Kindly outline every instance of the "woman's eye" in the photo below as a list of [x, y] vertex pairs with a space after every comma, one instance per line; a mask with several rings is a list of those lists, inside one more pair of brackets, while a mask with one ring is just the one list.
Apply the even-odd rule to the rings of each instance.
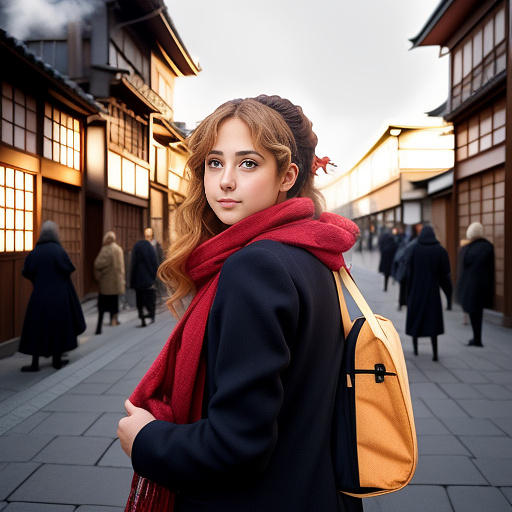
[[207, 165], [212, 168], [218, 168], [222, 167], [222, 165], [220, 161], [215, 159], [212, 159], [207, 162]]
[[241, 166], [246, 169], [253, 169], [257, 167], [259, 165], [254, 161], [250, 160], [246, 160], [242, 162]]

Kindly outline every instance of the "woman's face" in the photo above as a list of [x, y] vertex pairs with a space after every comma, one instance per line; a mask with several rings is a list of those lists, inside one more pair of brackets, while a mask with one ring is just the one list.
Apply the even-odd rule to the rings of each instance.
[[291, 164], [284, 176], [278, 177], [276, 161], [272, 153], [262, 148], [255, 149], [249, 127], [241, 120], [237, 118], [228, 118], [219, 125], [217, 139], [205, 162], [204, 184], [207, 201], [214, 212], [221, 222], [227, 225], [232, 225], [255, 213], [286, 200], [286, 193], [293, 185], [296, 179], [298, 170], [295, 164]]

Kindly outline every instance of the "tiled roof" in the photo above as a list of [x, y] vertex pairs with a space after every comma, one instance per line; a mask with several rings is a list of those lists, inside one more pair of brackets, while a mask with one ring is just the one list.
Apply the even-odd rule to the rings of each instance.
[[104, 111], [104, 107], [94, 100], [93, 96], [87, 93], [76, 83], [36, 56], [25, 46], [23, 42], [9, 35], [5, 30], [0, 28], [0, 44], [5, 46], [19, 55], [21, 59], [25, 60], [36, 67], [40, 72], [46, 75], [58, 83], [62, 88], [76, 97], [80, 98], [84, 102], [94, 111]]

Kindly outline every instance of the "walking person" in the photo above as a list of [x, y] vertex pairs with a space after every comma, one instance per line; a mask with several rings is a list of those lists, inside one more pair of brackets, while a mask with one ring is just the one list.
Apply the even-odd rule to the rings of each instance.
[[125, 275], [124, 256], [122, 248], [116, 242], [116, 236], [113, 231], [109, 231], [104, 235], [103, 244], [94, 262], [94, 276], [99, 284], [98, 307], [98, 320], [95, 334], [101, 334], [102, 330], [103, 316], [107, 311], [110, 315], [110, 325], [115, 326], [119, 325], [118, 315], [119, 313], [119, 296], [125, 293]]
[[86, 325], [81, 306], [70, 276], [76, 269], [60, 243], [58, 227], [54, 221], [45, 221], [41, 227], [40, 235], [35, 247], [27, 256], [21, 274], [33, 283], [33, 289], [28, 304], [23, 324], [18, 352], [32, 356], [32, 363], [21, 368], [22, 373], [39, 371], [39, 357], [52, 357], [52, 364], [55, 369], [61, 369], [69, 360], [62, 360], [62, 354], [78, 347], [77, 336], [86, 330]]
[[466, 238], [468, 243], [462, 246], [459, 252], [458, 267], [457, 297], [465, 313], [468, 313], [474, 337], [468, 342], [468, 346], [482, 347], [482, 325], [484, 308], [492, 308], [494, 300], [495, 272], [494, 245], [483, 237], [483, 225], [477, 221], [467, 227]]
[[393, 261], [397, 248], [397, 243], [394, 236], [389, 229], [385, 229], [379, 239], [380, 262], [379, 263], [379, 272], [384, 275], [384, 291], [387, 292], [389, 277], [391, 276]]
[[392, 264], [392, 275], [399, 283], [398, 310], [399, 312], [403, 306], [407, 306], [407, 291], [409, 287], [408, 279], [406, 271], [406, 266], [407, 256], [414, 246], [416, 242], [417, 237], [423, 228], [423, 224], [418, 223], [413, 226], [411, 234], [409, 237], [402, 237], [401, 241], [398, 245]]
[[445, 293], [447, 301], [447, 309], [451, 310], [452, 292], [452, 286], [450, 276], [450, 265], [447, 251], [441, 245], [435, 236], [434, 229], [429, 225], [425, 225], [413, 245], [409, 246], [406, 258], [406, 276], [408, 285], [407, 298], [406, 333], [412, 337], [414, 354], [418, 356], [418, 337], [431, 337], [433, 361], [438, 361], [438, 336], [444, 333], [443, 315], [440, 288]]
[[301, 108], [277, 96], [228, 101], [200, 123], [189, 141], [191, 153], [188, 163], [191, 179], [188, 197], [176, 212], [177, 241], [159, 273], [173, 291], [169, 304], [173, 311], [181, 298], [194, 291], [194, 298], [165, 347], [126, 404], [128, 415], [119, 422], [118, 432], [123, 450], [130, 456], [135, 474], [127, 510], [161, 510], [187, 512], [194, 510], [231, 512], [308, 511], [332, 512], [362, 510], [361, 500], [337, 493], [334, 479], [331, 450], [332, 409], [342, 354], [342, 327], [333, 271], [344, 265], [343, 254], [354, 244], [359, 230], [355, 224], [335, 214], [321, 213], [321, 199], [313, 184], [316, 137]]
[[149, 227], [144, 230], [144, 236], [146, 241], [150, 242], [155, 252], [157, 259], [157, 265], [159, 266], [164, 260], [164, 253], [161, 245], [154, 237], [154, 232], [153, 228]]
[[151, 243], [147, 239], [143, 239], [136, 242], [132, 250], [130, 269], [130, 287], [136, 290], [136, 304], [138, 311], [138, 315], [141, 321], [140, 327], [146, 327], [146, 319], [153, 323], [155, 319], [156, 305], [156, 290], [155, 283], [158, 266], [156, 253]]
[[[164, 252], [162, 246], [154, 237], [154, 232], [153, 228], [149, 227], [144, 230], [144, 235], [146, 240], [151, 243], [156, 255], [157, 261], [157, 268], [161, 265], [164, 260]], [[155, 282], [155, 287], [156, 299], [159, 305], [163, 302], [163, 300], [166, 295], [166, 289], [165, 285], [158, 276], [158, 273]]]

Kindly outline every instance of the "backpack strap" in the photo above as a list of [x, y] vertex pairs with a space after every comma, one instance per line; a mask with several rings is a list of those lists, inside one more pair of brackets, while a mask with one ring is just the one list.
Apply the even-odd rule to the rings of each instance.
[[346, 339], [352, 327], [352, 323], [341, 285], [341, 280], [340, 276], [341, 270], [345, 270], [343, 266], [338, 272], [334, 271], [333, 272], [335, 280], [339, 302], [344, 333]]
[[332, 272], [334, 273], [340, 306], [345, 336], [346, 337], [352, 325], [340, 281], [341, 280], [346, 289], [352, 297], [362, 314], [369, 324], [371, 329], [375, 336], [383, 340], [387, 338], [382, 328], [379, 324], [374, 314], [361, 293], [353, 279], [344, 266], [337, 272]]

